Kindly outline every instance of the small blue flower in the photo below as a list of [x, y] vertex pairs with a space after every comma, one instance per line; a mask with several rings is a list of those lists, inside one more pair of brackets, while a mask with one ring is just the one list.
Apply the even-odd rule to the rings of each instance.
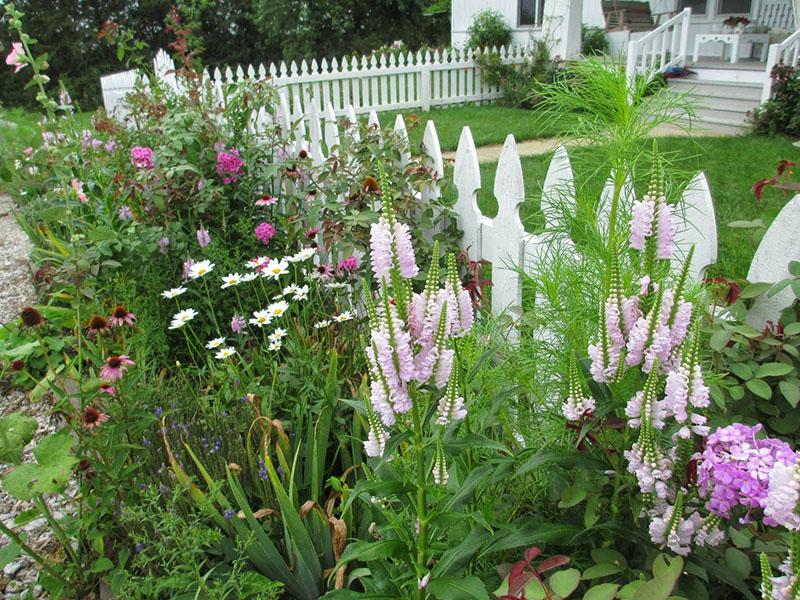
[[228, 509], [224, 511], [224, 517], [226, 520], [230, 520], [232, 519], [234, 515], [234, 511], [230, 509]]
[[154, 413], [157, 418], [159, 418], [161, 417], [163, 413], [163, 409], [159, 406], [155, 408]]

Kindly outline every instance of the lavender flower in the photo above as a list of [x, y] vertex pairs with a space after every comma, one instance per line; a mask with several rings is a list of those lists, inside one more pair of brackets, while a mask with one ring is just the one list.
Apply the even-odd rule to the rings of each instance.
[[165, 236], [162, 237], [162, 238], [158, 240], [157, 245], [158, 243], [160, 253], [165, 254], [167, 254], [167, 247], [169, 246], [170, 242], [169, 237]]
[[208, 231], [201, 225], [201, 226], [196, 232], [197, 241], [201, 248], [207, 247], [211, 242], [211, 237]]
[[121, 221], [127, 221], [133, 219], [134, 217], [133, 213], [131, 209], [128, 205], [123, 205], [119, 207], [118, 215]]
[[231, 330], [235, 333], [240, 334], [245, 330], [247, 323], [246, 319], [240, 315], [233, 315], [230, 324]]

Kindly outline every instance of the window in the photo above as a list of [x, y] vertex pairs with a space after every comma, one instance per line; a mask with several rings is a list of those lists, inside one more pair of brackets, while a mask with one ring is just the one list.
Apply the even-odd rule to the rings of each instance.
[[519, 26], [532, 26], [541, 25], [542, 20], [544, 0], [520, 0], [519, 5]]
[[742, 14], [740, 13], [749, 14], [751, 11], [752, 0], [721, 0], [719, 11], [719, 14]]
[[692, 14], [703, 14], [703, 15], [707, 13], [707, 0], [680, 0], [679, 5], [681, 10], [687, 7], [690, 7], [692, 11]]

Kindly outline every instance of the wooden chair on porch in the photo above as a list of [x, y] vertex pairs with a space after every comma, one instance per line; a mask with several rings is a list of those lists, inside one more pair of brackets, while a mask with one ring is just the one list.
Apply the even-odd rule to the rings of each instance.
[[604, 0], [602, 3], [602, 8], [606, 21], [606, 31], [628, 31], [635, 32], [652, 30], [654, 26], [649, 2], [636, 1], [632, 0]]

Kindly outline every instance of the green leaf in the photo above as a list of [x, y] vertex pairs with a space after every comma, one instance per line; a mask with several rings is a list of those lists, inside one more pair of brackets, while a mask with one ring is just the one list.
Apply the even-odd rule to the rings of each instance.
[[772, 394], [772, 390], [767, 383], [760, 379], [751, 379], [746, 382], [745, 385], [751, 392], [758, 396], [767, 400], [771, 398]]
[[638, 589], [633, 597], [633, 600], [667, 600], [671, 594], [676, 584], [676, 579], [670, 576], [656, 577], [642, 584]]
[[723, 329], [719, 329], [713, 333], [709, 341], [709, 345], [715, 350], [719, 352], [725, 347], [731, 338], [732, 332]]
[[38, 464], [29, 463], [18, 466], [3, 478], [3, 485], [8, 492], [17, 498], [23, 500], [30, 500], [34, 495], [59, 492], [63, 490], [70, 477], [78, 459], [70, 453], [72, 444], [72, 437], [66, 430], [52, 434], [45, 437], [33, 451]]
[[0, 569], [2, 569], [18, 557], [21, 553], [21, 549], [14, 541], [10, 541], [2, 548], [0, 548]]
[[618, 584], [610, 583], [604, 583], [590, 588], [584, 595], [582, 600], [613, 600], [620, 586]]
[[800, 334], [800, 322], [797, 322], [786, 325], [784, 328], [784, 336], [792, 336]]
[[102, 556], [95, 561], [89, 570], [90, 573], [102, 573], [110, 570], [114, 568], [114, 563], [108, 557]]
[[794, 368], [792, 365], [780, 362], [764, 363], [758, 367], [755, 372], [755, 378], [774, 377], [781, 377], [790, 373]]
[[349, 543], [341, 555], [338, 564], [337, 568], [353, 560], [358, 560], [362, 562], [366, 562], [378, 560], [385, 560], [389, 558], [402, 558], [404, 559], [408, 557], [408, 550], [405, 544], [397, 540], [383, 540], [372, 542], [362, 540]]
[[788, 380], [784, 380], [779, 382], [778, 386], [780, 391], [789, 404], [794, 408], [796, 408], [800, 399], [800, 386], [796, 381]]
[[563, 598], [567, 598], [578, 586], [580, 582], [581, 576], [580, 572], [576, 569], [572, 568], [567, 570], [559, 571], [550, 576], [549, 581], [549, 586], [551, 590]]
[[564, 467], [575, 468], [598, 470], [602, 469], [602, 465], [585, 454], [577, 452], [568, 452], [562, 449], [558, 450], [547, 449], [543, 449], [538, 451], [520, 465], [515, 472], [515, 478], [539, 467], [556, 465]]
[[37, 419], [18, 413], [12, 413], [0, 419], [0, 462], [11, 463], [18, 463], [22, 460], [22, 456], [24, 448], [32, 439], [38, 427]]
[[608, 563], [600, 563], [602, 564], [597, 564], [590, 567], [584, 571], [581, 577], [582, 580], [589, 580], [608, 576], [619, 573], [621, 570], [621, 566], [616, 564]]
[[796, 280], [792, 282], [791, 286], [792, 290], [796, 297], [800, 298], [800, 281]]
[[626, 559], [623, 554], [615, 550], [608, 548], [596, 548], [591, 551], [592, 560], [596, 563], [606, 563], [615, 564], [624, 567], [627, 563]]
[[393, 595], [389, 595], [369, 593], [364, 593], [351, 590], [332, 590], [322, 596], [320, 600], [396, 600], [397, 596]]
[[587, 495], [587, 491], [584, 487], [572, 486], [563, 490], [558, 506], [560, 508], [569, 508], [575, 506], [585, 499]]
[[489, 600], [489, 595], [484, 585], [478, 577], [473, 576], [462, 578], [450, 578], [432, 579], [429, 584], [427, 589], [433, 596], [439, 600]]
[[730, 547], [725, 550], [725, 559], [727, 567], [740, 578], [744, 580], [749, 576], [752, 570], [752, 564], [750, 558], [743, 552], [736, 548]]
[[743, 380], [747, 380], [753, 378], [753, 372], [749, 365], [745, 363], [734, 363], [729, 366], [731, 372], [736, 375], [739, 379]]
[[768, 291], [773, 284], [765, 282], [759, 282], [757, 283], [752, 283], [743, 289], [740, 294], [740, 298], [747, 299], [754, 298], [763, 294]]
[[793, 260], [789, 262], [788, 269], [790, 274], [795, 277], [800, 278], [800, 261]]

